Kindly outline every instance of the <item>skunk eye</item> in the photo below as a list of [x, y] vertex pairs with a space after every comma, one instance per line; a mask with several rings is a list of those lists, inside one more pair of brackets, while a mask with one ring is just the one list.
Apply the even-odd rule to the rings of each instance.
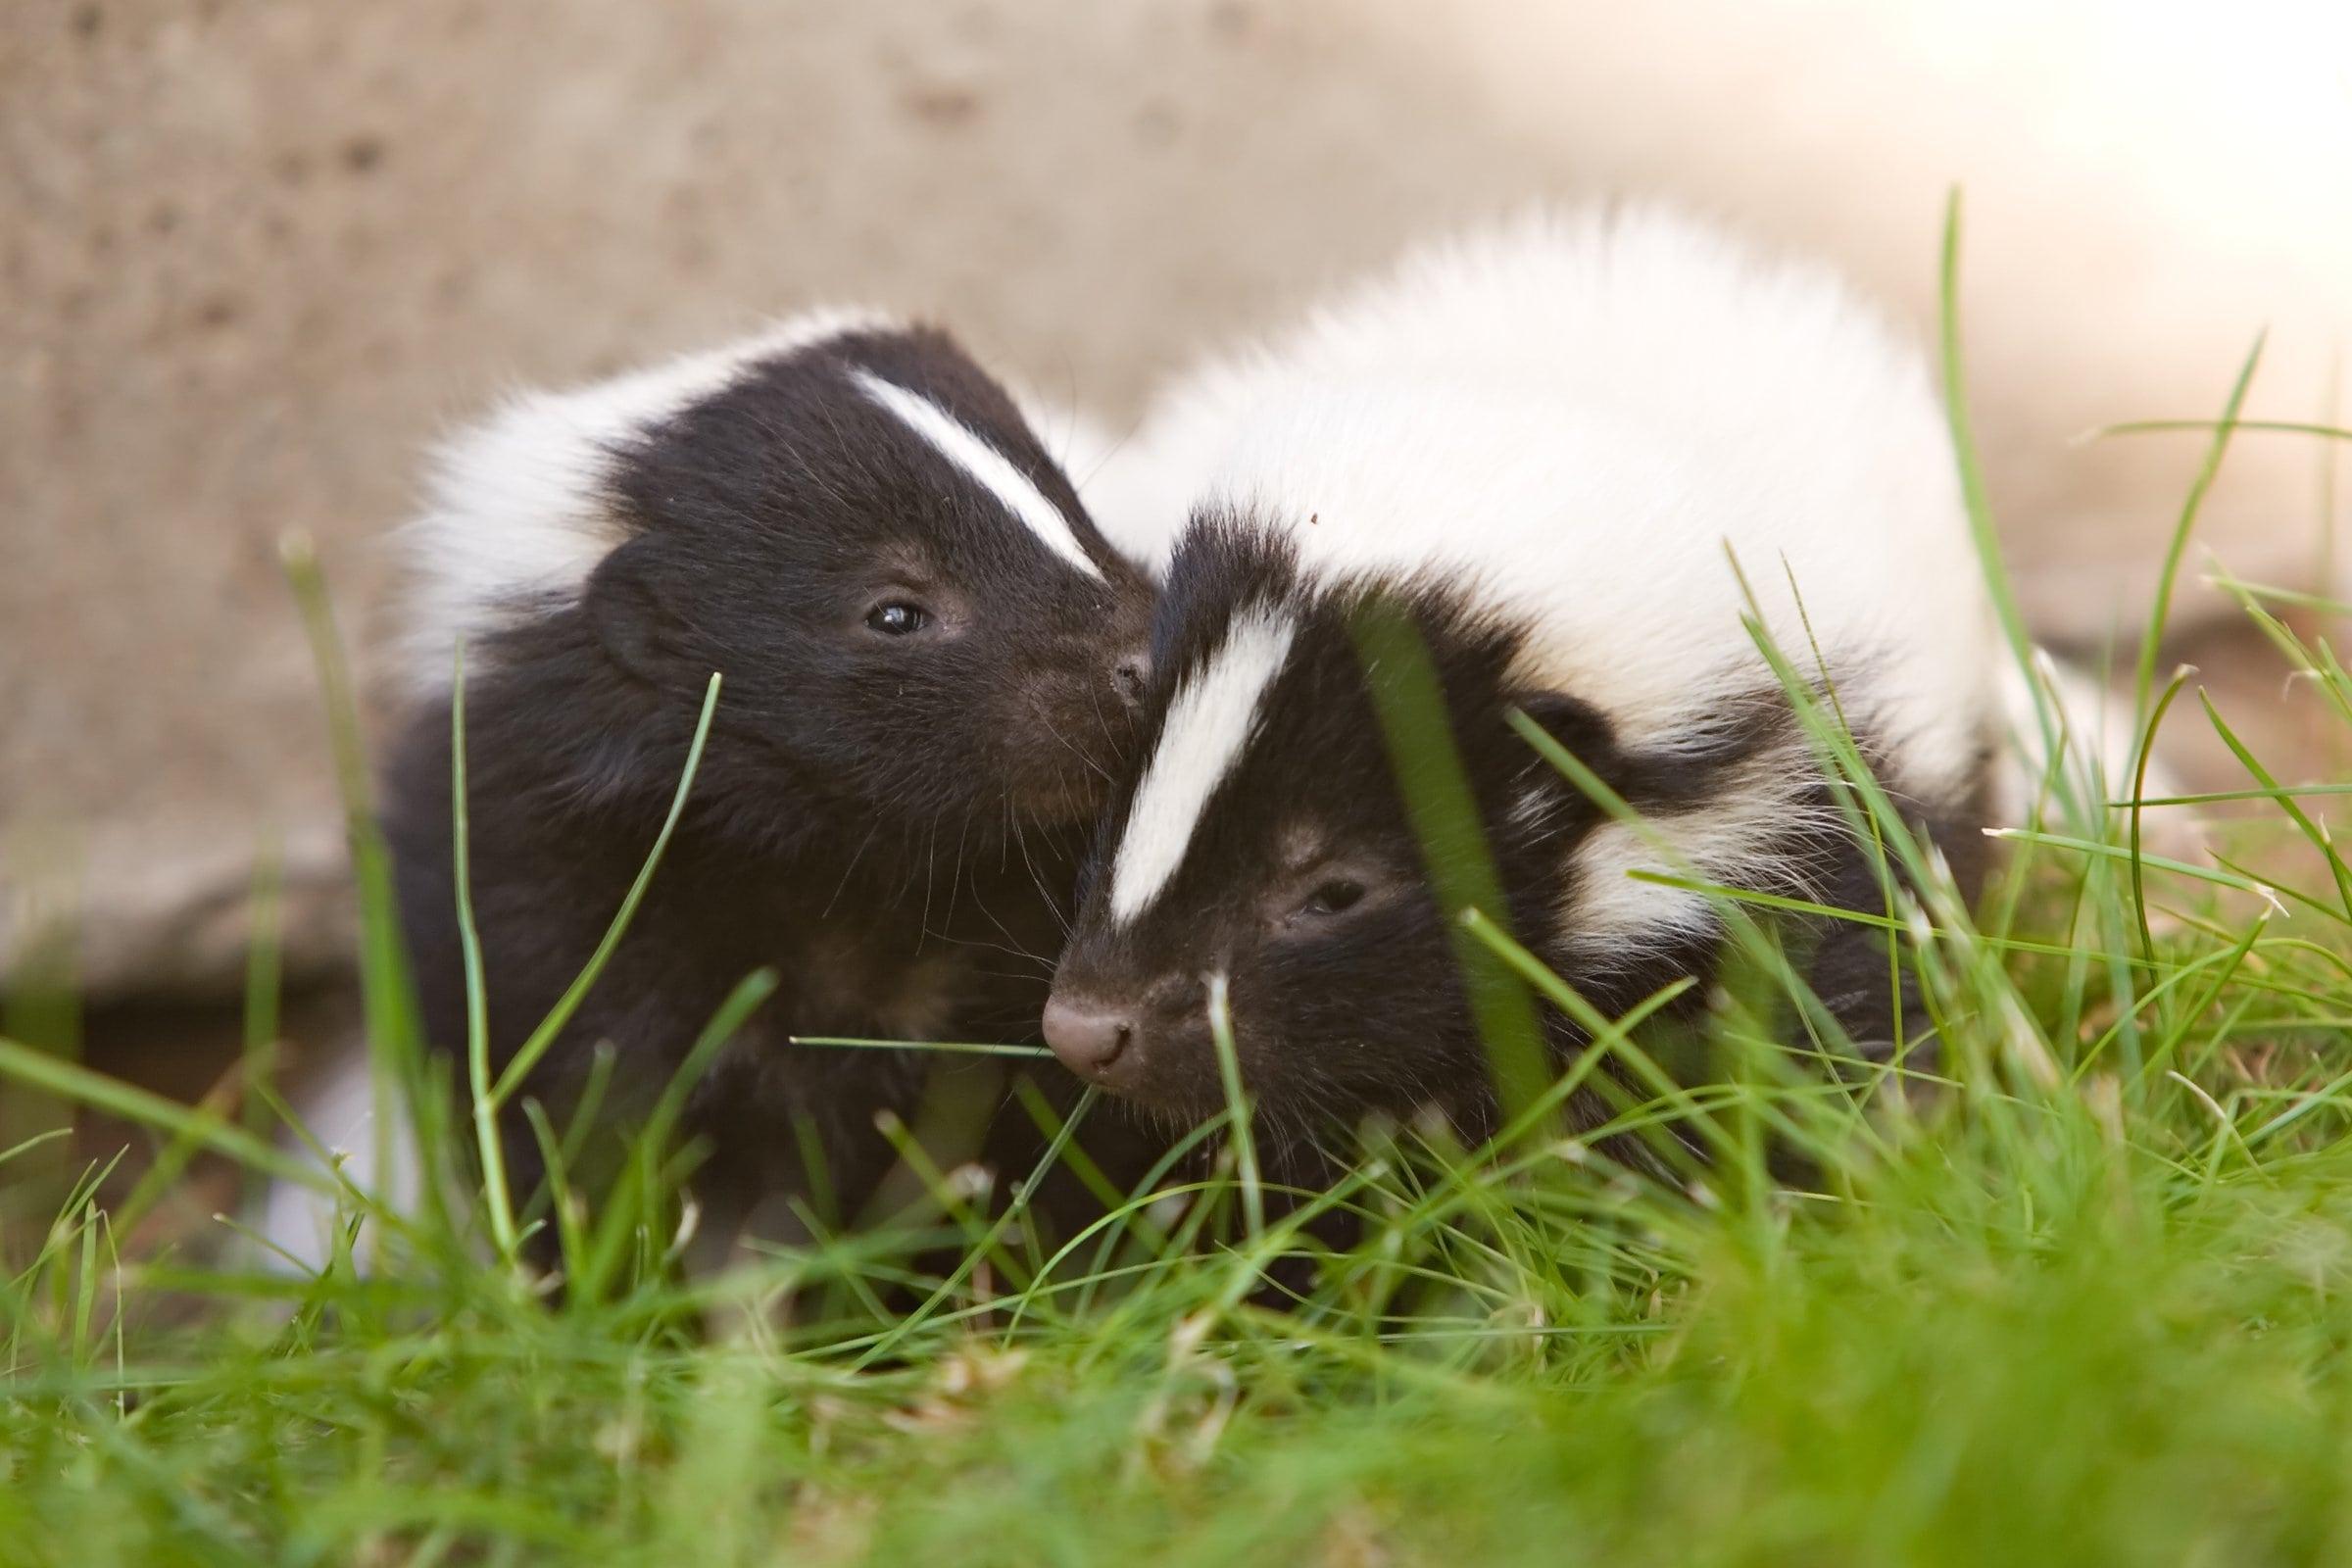
[[1325, 881], [1316, 888], [1301, 907], [1302, 914], [1329, 915], [1343, 912], [1360, 902], [1366, 892], [1362, 884], [1351, 879], [1336, 878]]
[[865, 624], [876, 633], [891, 637], [906, 636], [919, 631], [929, 624], [930, 616], [920, 607], [903, 602], [890, 602], [874, 607], [865, 617]]

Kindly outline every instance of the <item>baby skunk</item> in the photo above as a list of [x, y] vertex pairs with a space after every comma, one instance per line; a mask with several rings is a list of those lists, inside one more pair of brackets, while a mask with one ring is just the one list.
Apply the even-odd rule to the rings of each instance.
[[[1754, 257], [1707, 228], [1662, 211], [1636, 209], [1534, 219], [1414, 257], [1388, 278], [1346, 294], [1267, 348], [1195, 371], [1147, 419], [1138, 462], [1197, 476], [1190, 521], [1163, 552], [1144, 767], [1114, 797], [1044, 1022], [1049, 1043], [1075, 1073], [1145, 1105], [1188, 1115], [1223, 1102], [1203, 977], [1226, 975], [1241, 1068], [1261, 1107], [1289, 1121], [1436, 1105], [1474, 1125], [1492, 1111], [1484, 1058], [1348, 628], [1351, 610], [1373, 595], [1407, 612], [1431, 653], [1518, 936], [1606, 1012], [1715, 965], [1721, 931], [1708, 899], [1626, 875], [1644, 867], [1844, 906], [1876, 906], [1880, 893], [1788, 702], [1740, 618], [1745, 604], [1726, 549], [1737, 554], [1782, 650], [1835, 694], [1883, 781], [1942, 846], [1966, 885], [1978, 876], [2001, 663], [1941, 415], [1922, 363], [1830, 276]], [[1821, 932], [1811, 978], [1858, 1041], [1890, 1039], [1886, 960], [1842, 923]], [[1644, 815], [1672, 852], [1599, 811], [1507, 725], [1513, 708], [1538, 720]]]
[[[680, 777], [710, 674], [724, 676], [711, 733], [683, 816], [634, 924], [526, 1091], [564, 1117], [602, 1041], [615, 1048], [610, 1107], [624, 1113], [660, 1091], [733, 986], [764, 964], [782, 984], [691, 1096], [687, 1127], [710, 1149], [696, 1182], [708, 1233], [727, 1233], [765, 1199], [807, 1188], [799, 1128], [813, 1129], [845, 1217], [888, 1163], [875, 1111], [911, 1112], [923, 1080], [915, 1054], [793, 1048], [786, 1036], [1032, 1039], [1085, 828], [1132, 748], [1152, 596], [1145, 577], [1109, 548], [1007, 395], [938, 329], [831, 314], [587, 390], [524, 396], [441, 450], [412, 543], [421, 571], [410, 640], [425, 701], [390, 766], [386, 822], [429, 1040], [448, 1050], [466, 1041], [465, 990], [453, 878], [450, 677], [454, 647], [465, 644], [471, 887], [483, 953], [491, 1056], [503, 1065], [581, 970], [646, 858]], [[521, 1193], [541, 1174], [534, 1142], [517, 1117], [507, 1138]]]

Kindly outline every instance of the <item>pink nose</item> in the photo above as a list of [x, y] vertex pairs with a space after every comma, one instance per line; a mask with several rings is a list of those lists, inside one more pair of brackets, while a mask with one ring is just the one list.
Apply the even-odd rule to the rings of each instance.
[[1132, 1014], [1120, 1009], [1055, 995], [1050, 999], [1043, 1012], [1043, 1031], [1048, 1044], [1067, 1069], [1088, 1081], [1102, 1082], [1116, 1064], [1133, 1055], [1138, 1031]]

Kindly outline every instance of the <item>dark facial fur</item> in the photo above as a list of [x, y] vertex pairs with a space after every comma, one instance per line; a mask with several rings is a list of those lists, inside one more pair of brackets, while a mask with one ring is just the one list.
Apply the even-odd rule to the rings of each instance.
[[[999, 389], [940, 332], [841, 336], [760, 363], [612, 453], [605, 489], [629, 537], [594, 570], [581, 601], [522, 619], [478, 660], [466, 692], [473, 888], [486, 963], [493, 1055], [504, 1061], [578, 972], [643, 860], [679, 776], [710, 672], [725, 681], [707, 753], [679, 829], [629, 936], [529, 1088], [560, 1107], [584, 1077], [592, 1046], [612, 1043], [620, 1109], [658, 1090], [730, 989], [756, 967], [775, 967], [781, 986], [694, 1099], [694, 1126], [712, 1146], [702, 1187], [709, 1207], [741, 1213], [808, 1169], [794, 1130], [814, 1130], [846, 1205], [887, 1158], [871, 1125], [877, 1108], [912, 1109], [924, 1073], [911, 1055], [790, 1047], [787, 1034], [930, 1039], [1032, 1037], [1074, 871], [1076, 832], [1130, 751], [1150, 591], [1095, 531], [1070, 487]], [[430, 1038], [448, 1048], [465, 1039], [452, 881], [447, 704], [421, 713], [393, 760], [387, 816]], [[1060, 510], [1100, 575], [1060, 560], [989, 490], [858, 388], [858, 369], [928, 399], [1011, 464]], [[509, 1141], [526, 1175], [538, 1162], [525, 1133]]]
[[[1132, 788], [1113, 798], [1047, 1015], [1047, 1035], [1080, 1073], [1143, 1105], [1189, 1117], [1222, 1104], [1203, 977], [1224, 973], [1245, 1082], [1270, 1116], [1296, 1130], [1376, 1109], [1403, 1113], [1434, 1104], [1473, 1128], [1492, 1112], [1486, 1064], [1418, 840], [1406, 816], [1348, 620], [1356, 597], [1301, 586], [1279, 541], [1228, 519], [1196, 525], [1171, 566], [1154, 632], [1155, 676], [1146, 717], [1149, 758], [1179, 683], [1213, 655], [1236, 612], [1260, 601], [1280, 605], [1299, 626], [1281, 673], [1264, 695], [1255, 739], [1213, 793], [1176, 875], [1131, 924], [1112, 917], [1110, 870], [1135, 802]], [[1598, 809], [1508, 726], [1514, 708], [1533, 717], [1639, 810], [1661, 819], [1698, 808], [1792, 744], [1794, 719], [1776, 692], [1693, 720], [1688, 732], [1648, 756], [1623, 748], [1601, 714], [1569, 694], [1517, 688], [1509, 673], [1522, 630], [1479, 615], [1441, 584], [1389, 589], [1418, 628], [1438, 675], [1516, 933], [1606, 1013], [1624, 1009], [1679, 975], [1710, 972], [1718, 940], [1711, 929], [1594, 951], [1575, 941], [1576, 850], [1603, 819]], [[1810, 833], [1775, 847], [1757, 884], [1855, 906], [1876, 904], [1877, 889], [1859, 850]], [[1884, 960], [1873, 992], [1866, 947], [1836, 926], [1818, 949], [1815, 977], [1860, 1040], [1884, 1030]], [[1556, 1018], [1553, 1043], [1564, 1051], [1578, 1042]], [[1942, 835], [1965, 849], [1976, 833]]]

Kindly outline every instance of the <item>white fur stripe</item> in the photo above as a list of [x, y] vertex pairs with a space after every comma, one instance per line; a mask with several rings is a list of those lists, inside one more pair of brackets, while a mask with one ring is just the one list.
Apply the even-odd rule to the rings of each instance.
[[438, 445], [426, 474], [427, 509], [404, 530], [403, 548], [414, 572], [403, 636], [405, 672], [414, 690], [428, 697], [448, 690], [456, 645], [466, 642], [478, 668], [485, 639], [506, 625], [575, 599], [594, 567], [629, 534], [606, 493], [613, 449], [722, 390], [756, 367], [847, 333], [900, 330], [891, 318], [870, 311], [827, 309], [807, 313], [721, 348], [680, 357], [567, 392], [522, 392], [491, 416]]
[[1130, 922], [1160, 894], [1180, 866], [1215, 787], [1232, 771], [1253, 735], [1260, 702], [1286, 661], [1297, 629], [1294, 621], [1261, 603], [1242, 610], [1231, 622], [1224, 643], [1202, 667], [1185, 678], [1172, 702], [1156, 747], [1138, 787], [1111, 870], [1110, 910], [1115, 921]]
[[1086, 554], [1066, 516], [1013, 464], [972, 430], [928, 400], [865, 369], [851, 372], [866, 395], [904, 422], [944, 457], [995, 496], [1052, 551], [1092, 577], [1102, 578], [1102, 568]]

